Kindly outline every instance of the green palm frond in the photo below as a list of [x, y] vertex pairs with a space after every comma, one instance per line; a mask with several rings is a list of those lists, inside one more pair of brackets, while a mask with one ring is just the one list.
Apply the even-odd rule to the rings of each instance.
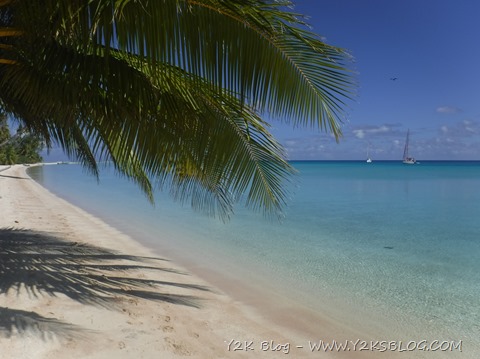
[[212, 215], [228, 216], [237, 200], [245, 193], [247, 206], [277, 214], [284, 205], [287, 194], [285, 185], [294, 171], [287, 162], [282, 146], [270, 135], [267, 124], [260, 118], [263, 113], [299, 125], [308, 125], [331, 131], [338, 139], [344, 106], [354, 93], [355, 83], [347, 66], [348, 54], [342, 50], [325, 44], [314, 34], [306, 30], [301, 16], [284, 10], [289, 1], [245, 0], [116, 0], [44, 1], [39, 4], [22, 0], [0, 2], [0, 67], [0, 106], [32, 131], [43, 136], [48, 144], [58, 143], [71, 155], [76, 157], [95, 174], [98, 160], [111, 160], [118, 172], [136, 181], [151, 200], [152, 181], [169, 188], [174, 197]]
[[[156, 2], [145, 2], [142, 7], [131, 1], [125, 1], [120, 9], [102, 8], [91, 19], [99, 35], [98, 39], [130, 52], [136, 52], [152, 63], [157, 61], [174, 65], [207, 80], [219, 88], [225, 87], [237, 94], [240, 99], [261, 112], [268, 111], [283, 118], [292, 119], [302, 124], [311, 124], [332, 130], [335, 135], [339, 135], [338, 121], [342, 118], [342, 107], [346, 99], [353, 95], [354, 85], [351, 74], [344, 66], [349, 57], [345, 51], [325, 44], [314, 34], [295, 26], [304, 25], [299, 16], [280, 10], [291, 3], [285, 1], [281, 2], [261, 1], [221, 1], [215, 0], [181, 1], [164, 1], [161, 7]], [[105, 15], [115, 13], [117, 21]]]

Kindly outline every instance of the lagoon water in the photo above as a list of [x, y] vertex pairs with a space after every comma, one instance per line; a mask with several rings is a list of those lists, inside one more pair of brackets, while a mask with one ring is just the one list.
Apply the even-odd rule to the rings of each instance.
[[[106, 169], [102, 171], [99, 183], [76, 165], [57, 165], [30, 168], [29, 174], [51, 191], [106, 221], [162, 254], [166, 254], [205, 276], [237, 299], [253, 305], [263, 303], [264, 308], [273, 307], [276, 300], [294, 303], [361, 334], [380, 340], [463, 340], [461, 358], [474, 358], [480, 350], [480, 162], [423, 162], [418, 165], [404, 165], [400, 162], [293, 162], [300, 175], [295, 179], [296, 187], [281, 222], [266, 219], [261, 215], [239, 207], [228, 223], [207, 217], [173, 201], [164, 193], [156, 192], [156, 206], [152, 206], [133, 184]], [[245, 295], [246, 286], [257, 293]], [[426, 354], [416, 352], [416, 358]], [[449, 351], [449, 358], [457, 356]]]

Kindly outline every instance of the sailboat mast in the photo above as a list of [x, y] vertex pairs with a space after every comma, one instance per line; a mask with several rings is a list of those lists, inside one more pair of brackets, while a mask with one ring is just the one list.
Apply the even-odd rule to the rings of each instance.
[[408, 158], [408, 154], [409, 138], [409, 129], [407, 132], [407, 136], [405, 145], [404, 149], [404, 153], [403, 157], [404, 159]]

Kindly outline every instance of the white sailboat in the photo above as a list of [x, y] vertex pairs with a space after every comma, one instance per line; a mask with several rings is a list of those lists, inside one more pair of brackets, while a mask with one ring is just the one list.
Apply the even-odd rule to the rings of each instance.
[[404, 150], [403, 159], [403, 163], [406, 164], [415, 164], [416, 162], [415, 158], [409, 156], [409, 131], [408, 129]]
[[366, 162], [368, 163], [372, 163], [372, 160], [369, 155], [370, 144], [367, 148], [367, 158]]

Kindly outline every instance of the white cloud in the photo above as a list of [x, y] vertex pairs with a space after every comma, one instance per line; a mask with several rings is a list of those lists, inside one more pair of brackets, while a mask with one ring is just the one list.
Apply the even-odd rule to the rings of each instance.
[[462, 111], [460, 108], [452, 106], [441, 106], [436, 109], [436, 112], [439, 113], [446, 114], [450, 114], [461, 113]]
[[358, 129], [360, 130], [354, 130], [352, 131], [357, 138], [362, 139], [365, 137], [365, 132], [366, 131]]
[[467, 120], [465, 120], [462, 122], [463, 128], [466, 132], [472, 133], [474, 134], [478, 132], [478, 124], [477, 124], [474, 122]]
[[388, 133], [392, 131], [392, 126], [386, 125], [381, 125], [381, 126], [361, 128], [352, 130], [354, 136], [360, 139], [364, 139], [366, 135], [372, 135], [383, 134]]
[[[398, 160], [403, 153], [406, 132], [405, 125], [400, 123], [385, 123], [387, 124], [356, 126], [344, 132], [344, 136], [338, 143], [331, 138], [331, 134], [323, 133], [316, 135], [308, 133], [295, 137], [284, 138], [282, 142], [285, 146], [290, 159], [313, 159], [329, 160], [334, 159], [351, 159], [364, 160], [369, 145], [370, 154], [374, 160], [384, 159], [389, 160]], [[420, 160], [435, 159], [480, 159], [480, 117], [464, 119], [447, 123], [439, 124], [436, 131], [432, 128], [411, 129], [411, 136], [410, 148], [413, 155]]]

